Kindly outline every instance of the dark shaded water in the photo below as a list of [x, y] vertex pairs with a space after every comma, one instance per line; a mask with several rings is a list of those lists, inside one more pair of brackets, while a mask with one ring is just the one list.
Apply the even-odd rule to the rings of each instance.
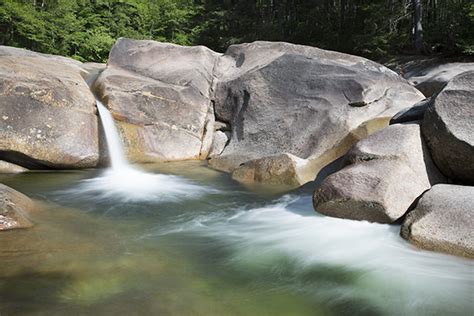
[[471, 315], [474, 310], [474, 264], [470, 261], [434, 253], [416, 250], [398, 236], [399, 227], [336, 219], [321, 216], [312, 211], [310, 189], [284, 194], [259, 187], [247, 188], [232, 181], [229, 176], [207, 169], [198, 161], [148, 166], [151, 171], [178, 175], [183, 178], [163, 176], [137, 176], [132, 173], [97, 178], [102, 172], [97, 170], [70, 172], [42, 172], [0, 177], [0, 181], [45, 202], [43, 207], [31, 215], [36, 225], [33, 229], [4, 232], [0, 234], [0, 315], [286, 315]]

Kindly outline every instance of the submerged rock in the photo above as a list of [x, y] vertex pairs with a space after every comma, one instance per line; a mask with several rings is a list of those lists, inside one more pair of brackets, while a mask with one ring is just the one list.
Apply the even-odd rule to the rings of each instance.
[[81, 63], [64, 57], [40, 54], [20, 49], [0, 46], [0, 159], [28, 168], [75, 168], [94, 167], [98, 160], [98, 122], [95, 113], [95, 99], [82, 76], [84, 72]]
[[34, 203], [31, 199], [19, 192], [7, 186], [0, 184], [0, 231], [21, 228], [31, 227], [33, 225], [28, 218], [28, 213], [34, 208]]
[[114, 116], [130, 159], [135, 162], [146, 162], [206, 158], [211, 146], [214, 129], [214, 114], [210, 99], [210, 91], [213, 78], [214, 65], [220, 55], [202, 46], [188, 47], [152, 41], [131, 40], [122, 38], [112, 48], [107, 67], [97, 79], [94, 88]]
[[433, 104], [426, 111], [422, 125], [422, 129], [434, 161], [443, 174], [457, 182], [474, 185], [474, 106], [473, 102], [474, 98], [474, 71], [470, 71], [455, 77], [434, 100]]
[[304, 182], [304, 179], [299, 179], [299, 175], [298, 172], [302, 164], [306, 164], [306, 161], [288, 153], [284, 153], [284, 154], [266, 157], [259, 159], [249, 161], [242, 164], [232, 172], [232, 177], [240, 181], [250, 183], [257, 182], [282, 185], [297, 186]]
[[408, 214], [401, 228], [401, 236], [420, 248], [431, 250], [444, 252], [456, 255], [474, 258], [474, 187], [470, 186], [449, 185], [445, 184], [439, 184], [434, 186], [422, 196], [415, 209]]
[[390, 118], [399, 111], [423, 99], [422, 94], [393, 72], [381, 65], [363, 58], [311, 47], [283, 43], [255, 42], [250, 44], [232, 45], [216, 65], [215, 97], [215, 113], [218, 120], [230, 123], [232, 132], [230, 141], [221, 155], [210, 160], [210, 166], [223, 171], [232, 172], [234, 178], [244, 181], [258, 181], [274, 183], [294, 183], [300, 185], [313, 180], [321, 169], [344, 154], [355, 142], [388, 125]]
[[12, 163], [11, 163], [1, 160], [0, 161], [0, 173], [12, 173], [12, 174], [25, 172], [29, 170], [23, 167]]
[[419, 124], [412, 123], [391, 125], [359, 142], [350, 151], [346, 157], [350, 165], [326, 178], [320, 187], [315, 192], [313, 198], [314, 207], [317, 212], [330, 216], [350, 219], [384, 223], [391, 223], [401, 218], [420, 195], [434, 184], [445, 180], [431, 160], [422, 138]]

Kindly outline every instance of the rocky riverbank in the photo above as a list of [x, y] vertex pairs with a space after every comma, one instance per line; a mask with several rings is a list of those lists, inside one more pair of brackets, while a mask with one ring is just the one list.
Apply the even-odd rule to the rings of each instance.
[[[397, 123], [381, 130], [356, 144], [345, 157], [348, 166], [328, 177], [314, 193], [314, 206], [317, 211], [331, 216], [386, 223], [404, 220], [402, 227], [402, 237], [423, 248], [474, 257], [474, 186], [474, 92], [474, 71], [467, 71], [456, 76], [448, 82], [444, 88], [423, 105], [415, 105], [418, 114], [412, 117], [413, 111], [409, 109], [398, 115]], [[405, 117], [408, 122], [403, 122]]]
[[[469, 70], [472, 64], [443, 65], [436, 74], [412, 68], [410, 82], [384, 66], [363, 58], [316, 48], [285, 43], [257, 42], [230, 46], [223, 55], [202, 47], [186, 47], [165, 43], [120, 39], [113, 47], [107, 65], [78, 62], [67, 58], [41, 54], [0, 45], [0, 172], [23, 172], [29, 169], [68, 169], [96, 167], [108, 161], [95, 103], [96, 96], [112, 112], [130, 161], [140, 163], [208, 158], [210, 167], [230, 173], [239, 182], [281, 184], [297, 187], [315, 180], [322, 169], [338, 160], [346, 167], [332, 173], [314, 193], [315, 210], [329, 216], [386, 223], [402, 222], [402, 236], [420, 247], [470, 257], [474, 256], [473, 216], [474, 194], [470, 194], [474, 180], [474, 72]], [[447, 204], [435, 202], [445, 195], [457, 200]], [[459, 187], [461, 198], [448, 194]], [[420, 86], [421, 78], [437, 82]], [[442, 211], [452, 205], [448, 213]]]

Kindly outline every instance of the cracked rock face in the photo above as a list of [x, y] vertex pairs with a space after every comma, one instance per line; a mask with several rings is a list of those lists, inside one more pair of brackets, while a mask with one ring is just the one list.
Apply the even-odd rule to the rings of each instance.
[[98, 122], [95, 113], [95, 99], [83, 78], [84, 71], [81, 63], [64, 57], [46, 55], [8, 47], [0, 46], [0, 159], [23, 167], [35, 169], [40, 168], [77, 168], [94, 167], [98, 160]]
[[148, 162], [206, 158], [211, 147], [214, 128], [214, 114], [210, 99], [210, 92], [213, 79], [213, 69], [217, 59], [220, 55], [204, 47], [188, 47], [151, 41], [139, 41], [120, 38], [111, 51], [108, 65], [95, 82], [94, 89], [113, 115], [123, 140], [129, 159], [134, 162]]
[[0, 184], [0, 231], [21, 228], [31, 227], [33, 225], [28, 218], [28, 214], [34, 207], [34, 203], [31, 199], [19, 192], [7, 186]]
[[[229, 172], [238, 180], [277, 183], [303, 183], [313, 180], [322, 168], [342, 155], [358, 140], [387, 125], [392, 115], [424, 98], [422, 94], [393, 72], [378, 64], [363, 58], [315, 48], [284, 43], [256, 42], [231, 46], [217, 64], [215, 86], [215, 115], [218, 120], [231, 124], [231, 139], [221, 155], [210, 160], [211, 167]], [[283, 153], [293, 159], [281, 159]], [[278, 173], [269, 167], [278, 165]]]
[[366, 220], [371, 222], [390, 223], [394, 222], [403, 216], [417, 199], [420, 196], [434, 184], [446, 181], [433, 163], [421, 135], [420, 126], [414, 122], [410, 124], [397, 124], [391, 125], [359, 142], [345, 155], [350, 165], [329, 176], [315, 192], [313, 198], [314, 207], [317, 212], [330, 216], [358, 220]]

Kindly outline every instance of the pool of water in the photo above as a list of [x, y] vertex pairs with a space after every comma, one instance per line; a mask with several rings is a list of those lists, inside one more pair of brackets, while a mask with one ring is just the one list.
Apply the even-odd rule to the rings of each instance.
[[43, 202], [31, 216], [36, 225], [31, 229], [0, 232], [0, 315], [299, 315], [472, 315], [474, 308], [474, 261], [415, 249], [399, 237], [399, 227], [325, 217], [314, 212], [311, 203], [311, 187], [283, 193], [285, 188], [246, 187], [233, 181], [228, 175], [211, 170], [198, 161], [145, 166], [150, 174], [138, 175], [133, 172], [111, 175], [99, 170], [56, 172], [42, 172], [0, 176], [1, 182]]

